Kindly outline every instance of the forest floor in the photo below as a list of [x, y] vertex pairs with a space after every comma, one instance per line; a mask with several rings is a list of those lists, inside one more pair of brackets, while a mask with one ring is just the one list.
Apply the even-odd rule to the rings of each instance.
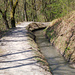
[[38, 61], [35, 60], [34, 52], [35, 53], [33, 49], [32, 51], [32, 46], [30, 45], [28, 40], [27, 31], [25, 27], [30, 23], [32, 22], [24, 22], [22, 23], [16, 26], [18, 27], [14, 29], [11, 29], [11, 30], [7, 32], [7, 34], [0, 39], [0, 75], [51, 75], [51, 73], [42, 68], [40, 64], [36, 62]]

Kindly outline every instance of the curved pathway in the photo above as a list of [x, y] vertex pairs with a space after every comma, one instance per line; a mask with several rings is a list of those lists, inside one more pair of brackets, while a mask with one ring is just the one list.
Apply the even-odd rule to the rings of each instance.
[[35, 56], [34, 55], [34, 51], [33, 51], [31, 46], [29, 44], [28, 40], [27, 31], [25, 27], [31, 22], [25, 22], [21, 23], [20, 25], [18, 25], [16, 29], [13, 29], [8, 32], [7, 35], [6, 35], [0, 39], [0, 75], [51, 75], [50, 72], [46, 71], [38, 64], [36, 60], [34, 60]]

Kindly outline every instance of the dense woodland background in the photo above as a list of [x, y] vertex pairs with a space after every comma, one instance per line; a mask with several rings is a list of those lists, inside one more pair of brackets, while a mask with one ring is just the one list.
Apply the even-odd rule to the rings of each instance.
[[20, 22], [26, 21], [41, 22], [51, 22], [52, 25], [51, 28], [49, 27], [46, 28], [46, 32], [47, 36], [48, 37], [50, 42], [54, 45], [56, 46], [56, 48], [60, 50], [60, 52], [68, 62], [75, 62], [75, 0], [0, 0], [0, 38], [8, 29], [16, 27], [16, 24]]
[[11, 28], [15, 27], [15, 24], [19, 22], [26, 21], [33, 21], [42, 22], [46, 22], [51, 21], [57, 18], [65, 16], [65, 15], [70, 13], [70, 12], [75, 10], [75, 0], [0, 0], [0, 32], [5, 30]]

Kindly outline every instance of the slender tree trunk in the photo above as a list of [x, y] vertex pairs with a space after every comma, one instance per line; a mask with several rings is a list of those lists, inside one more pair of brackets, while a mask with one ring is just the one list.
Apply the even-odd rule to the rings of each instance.
[[36, 4], [36, 0], [34, 0], [34, 7], [35, 13], [34, 18], [36, 22], [37, 20], [37, 11]]
[[15, 16], [14, 18], [16, 6], [18, 5], [18, 0], [15, 1], [17, 2], [13, 3], [13, 0], [11, 0], [11, 13], [10, 11], [11, 17], [10, 15], [11, 19], [11, 24], [12, 28], [16, 27], [15, 22]]
[[16, 27], [15, 22], [15, 18], [14, 17], [15, 16], [11, 17], [11, 24], [12, 28]]
[[36, 4], [36, 0], [32, 0], [32, 20], [35, 21], [36, 21], [37, 17], [37, 13]]
[[27, 10], [26, 6], [27, 2], [26, 4], [26, 0], [24, 0], [24, 16], [25, 14], [24, 18], [25, 16], [25, 21], [28, 21], [27, 11], [26, 8]]

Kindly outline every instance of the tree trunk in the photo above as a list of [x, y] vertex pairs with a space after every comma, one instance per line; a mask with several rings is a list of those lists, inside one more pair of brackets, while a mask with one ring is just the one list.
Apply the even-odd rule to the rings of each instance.
[[9, 29], [10, 28], [8, 22], [6, 18], [4, 18], [5, 23], [6, 27], [6, 29]]
[[34, 0], [34, 5], [35, 15], [34, 18], [36, 22], [37, 20], [37, 11], [36, 4], [36, 0]]
[[6, 10], [3, 14], [2, 12], [2, 16], [5, 22], [6, 28], [7, 29], [9, 29], [8, 21], [7, 21]]
[[14, 18], [16, 6], [18, 5], [18, 0], [15, 1], [17, 2], [13, 3], [13, 0], [11, 0], [11, 14], [10, 12], [11, 16], [10, 15], [11, 19], [11, 26], [12, 28], [16, 27], [15, 22], [15, 16]]
[[11, 24], [12, 28], [16, 27], [15, 22], [15, 18], [13, 16], [11, 19]]
[[28, 18], [26, 8], [26, 0], [24, 0], [24, 9], [25, 21], [28, 21]]
[[0, 13], [1, 13], [5, 23], [6, 27], [6, 29], [9, 29], [9, 25], [7, 20], [6, 11], [7, 13], [6, 9], [4, 13], [0, 8]]
[[7, 13], [8, 5], [8, 0], [4, 0], [5, 8], [5, 10], [3, 12], [0, 8], [0, 13], [1, 13], [5, 23], [6, 27], [6, 29], [9, 29], [9, 26], [6, 13]]

